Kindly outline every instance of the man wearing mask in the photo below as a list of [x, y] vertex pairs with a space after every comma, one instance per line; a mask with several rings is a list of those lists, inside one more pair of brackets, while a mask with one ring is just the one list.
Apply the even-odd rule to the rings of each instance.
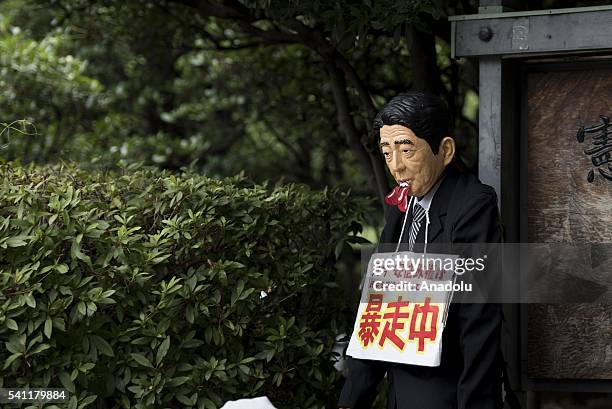
[[[390, 207], [379, 243], [397, 244], [399, 240], [411, 251], [417, 251], [423, 243], [500, 243], [501, 229], [495, 191], [472, 175], [461, 171], [455, 157], [455, 142], [452, 136], [450, 115], [446, 104], [437, 96], [421, 92], [411, 92], [396, 96], [376, 115], [373, 128], [379, 137], [379, 145], [389, 170], [398, 185], [386, 199]], [[439, 367], [428, 367], [348, 357], [348, 375], [338, 403], [338, 407], [354, 409], [370, 408], [376, 396], [377, 386], [386, 374], [389, 382], [388, 409], [498, 409], [502, 407], [502, 361], [499, 347], [502, 316], [500, 304], [482, 303], [451, 303], [442, 337], [442, 353]]]

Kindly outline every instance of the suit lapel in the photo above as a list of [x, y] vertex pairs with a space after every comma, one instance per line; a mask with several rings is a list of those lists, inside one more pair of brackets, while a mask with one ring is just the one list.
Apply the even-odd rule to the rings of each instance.
[[381, 235], [380, 242], [382, 244], [396, 243], [399, 236], [401, 225], [403, 213], [402, 214], [396, 206], [389, 206], [386, 220], [385, 222], [385, 226]]
[[[443, 180], [434, 196], [429, 210], [430, 218], [430, 224], [428, 230], [428, 242], [431, 243], [437, 240], [441, 233], [443, 233], [446, 220], [448, 206], [451, 201], [457, 177], [457, 174], [451, 164], [447, 170]], [[421, 227], [417, 240], [420, 242], [424, 242], [425, 236], [425, 229]]]

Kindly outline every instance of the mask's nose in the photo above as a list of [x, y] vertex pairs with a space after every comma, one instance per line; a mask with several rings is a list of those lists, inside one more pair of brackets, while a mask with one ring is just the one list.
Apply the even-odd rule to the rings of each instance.
[[392, 160], [389, 163], [389, 169], [392, 175], [397, 179], [401, 177], [401, 173], [405, 170], [405, 167], [402, 160], [400, 156], [397, 152], [393, 152], [392, 156]]

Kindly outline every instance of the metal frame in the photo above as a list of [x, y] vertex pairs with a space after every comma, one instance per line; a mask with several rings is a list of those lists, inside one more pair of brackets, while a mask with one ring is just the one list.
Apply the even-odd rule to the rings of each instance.
[[[502, 216], [505, 223], [505, 235], [508, 242], [527, 242], [528, 234], [527, 213], [528, 209], [527, 186], [528, 129], [527, 118], [527, 74], [540, 70], [581, 70], [612, 66], [612, 62], [604, 61], [605, 57], [612, 59], [612, 6], [578, 8], [521, 12], [507, 11], [527, 6], [524, 0], [480, 0], [479, 15], [451, 16], [451, 57], [479, 57], [480, 79], [479, 130], [479, 177], [485, 183], [494, 186], [499, 196]], [[538, 407], [538, 392], [548, 391], [597, 392], [612, 392], [612, 380], [546, 379], [527, 378], [527, 310], [525, 305], [504, 304], [504, 312], [509, 326], [514, 332], [506, 341], [506, 359], [511, 370], [509, 374], [512, 389], [527, 392], [519, 394], [523, 407]], [[492, 36], [486, 42], [487, 26]]]
[[[612, 6], [532, 11], [524, 12], [486, 13], [474, 15], [455, 16], [448, 18], [451, 22], [451, 57], [466, 57], [490, 55], [508, 56], [512, 55], [523, 56], [531, 54], [545, 54], [600, 50], [612, 50], [612, 30], [601, 29], [612, 26]], [[489, 36], [482, 33], [488, 30]]]
[[479, 83], [485, 83], [489, 86], [480, 88], [479, 121], [479, 176], [482, 182], [491, 186], [495, 189], [501, 202], [501, 145], [502, 137], [501, 133], [502, 93], [502, 66], [499, 57], [482, 57], [479, 64]]
[[[498, 56], [486, 56], [479, 60], [479, 83], [488, 85], [480, 87], [479, 122], [479, 176], [481, 181], [494, 187], [498, 195], [500, 208], [503, 220], [518, 220], [520, 212], [514, 201], [505, 199], [506, 194], [509, 197], [517, 197], [519, 184], [516, 160], [518, 156], [519, 143], [513, 135], [519, 134], [515, 127], [521, 122], [517, 107], [520, 99], [515, 86], [517, 75], [516, 61], [506, 61]], [[503, 339], [504, 358], [507, 364], [507, 371], [510, 387], [517, 395], [524, 408], [526, 399], [521, 373], [521, 315], [520, 306], [516, 304], [504, 304], [502, 308], [509, 332]], [[521, 7], [522, 0], [481, 0], [479, 10], [484, 18], [489, 18], [496, 14], [484, 14], [505, 10], [509, 7], [517, 8]], [[519, 225], [511, 222], [504, 225], [506, 239], [510, 242], [519, 242]], [[453, 22], [451, 47], [453, 56], [455, 56], [455, 22]], [[488, 103], [481, 103], [484, 99]]]
[[[501, 170], [499, 178], [503, 200], [500, 200], [500, 209], [504, 225], [505, 241], [510, 242], [520, 242], [520, 225], [516, 221], [520, 219], [521, 210], [517, 200], [520, 196], [520, 159], [520, 139], [515, 136], [520, 134], [521, 115], [520, 117], [521, 88], [515, 85], [521, 83], [520, 71], [521, 63], [515, 60], [500, 62], [502, 73], [500, 127], [501, 137]], [[520, 371], [522, 367], [521, 356], [521, 313], [519, 304], [505, 304], [502, 306], [507, 326], [512, 330], [504, 341], [504, 357], [508, 366], [508, 376], [511, 388], [516, 392], [525, 390]], [[520, 282], [513, 282], [517, 286], [512, 291], [518, 294]], [[520, 393], [519, 399], [526, 399]]]
[[[507, 18], [531, 16], [566, 14], [570, 14], [587, 12], [612, 10], [612, 6], [591, 6], [589, 7], [565, 8], [544, 10], [522, 11], [497, 12], [466, 15], [457, 15], [449, 17], [449, 21], [453, 22], [457, 21], [474, 20], [487, 20], [499, 18]], [[502, 7], [506, 9], [509, 7], [494, 5], [500, 1], [489, 1], [490, 5], [484, 6], [489, 8], [484, 10], [496, 10], [491, 7]], [[482, 8], [483, 1], [479, 2]]]

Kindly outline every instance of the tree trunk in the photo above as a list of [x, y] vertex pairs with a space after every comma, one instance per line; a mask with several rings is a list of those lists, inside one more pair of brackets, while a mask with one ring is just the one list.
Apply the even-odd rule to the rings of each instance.
[[410, 28], [411, 52], [411, 64], [413, 80], [413, 89], [418, 90], [431, 92], [437, 95], [442, 95], [444, 91], [442, 83], [440, 79], [440, 72], [436, 60], [435, 37], [432, 33], [424, 31], [420, 28], [413, 25]]

